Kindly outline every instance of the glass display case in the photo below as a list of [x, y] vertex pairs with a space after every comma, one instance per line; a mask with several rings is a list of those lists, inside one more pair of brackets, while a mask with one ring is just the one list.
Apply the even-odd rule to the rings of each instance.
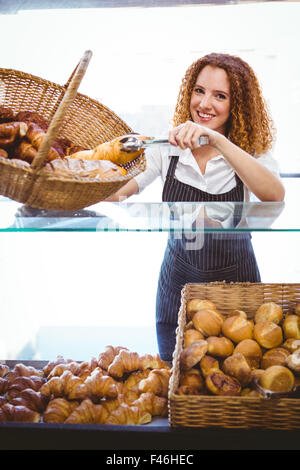
[[[134, 202], [112, 203], [102, 202], [81, 211], [73, 212], [46, 211], [27, 207], [2, 197], [0, 204], [0, 235], [2, 243], [1, 280], [2, 327], [0, 340], [1, 348], [1, 362], [12, 365], [18, 362], [41, 365], [61, 354], [76, 360], [87, 360], [99, 354], [107, 344], [122, 345], [139, 352], [148, 353], [157, 352], [154, 323], [155, 319], [154, 307], [157, 279], [161, 260], [168, 237], [185, 238], [190, 244], [190, 249], [199, 248], [208, 232], [220, 237], [235, 237], [246, 232], [251, 232], [263, 282], [299, 282], [300, 276], [298, 250], [300, 222], [296, 199], [283, 203], [208, 203], [204, 204], [186, 203], [138, 203]], [[50, 435], [52, 444], [65, 447], [97, 448], [100, 435], [102, 440], [99, 448], [113, 449], [117, 440], [121, 450], [129, 447], [131, 439], [135, 439], [135, 448], [154, 448], [164, 440], [166, 448], [193, 448], [201, 437], [201, 448], [214, 448], [216, 436], [220, 436], [229, 448], [247, 448], [249, 435], [258, 449], [263, 435], [265, 446], [275, 446], [276, 442], [285, 448], [292, 448], [299, 435], [298, 431], [227, 430], [171, 429], [167, 419], [157, 419], [148, 425], [138, 426], [67, 425], [4, 423], [0, 424], [0, 434], [5, 436], [4, 445], [13, 447], [19, 435], [24, 447], [47, 448]], [[62, 440], [58, 443], [57, 430], [59, 426]], [[129, 431], [124, 440], [124, 430]]]

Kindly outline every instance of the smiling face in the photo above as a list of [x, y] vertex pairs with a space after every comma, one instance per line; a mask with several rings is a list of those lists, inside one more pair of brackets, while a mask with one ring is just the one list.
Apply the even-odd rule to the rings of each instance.
[[207, 65], [199, 73], [192, 91], [190, 103], [190, 111], [193, 122], [200, 124], [225, 135], [226, 128], [226, 124], [230, 116], [230, 83], [227, 73], [221, 68], [209, 65]]

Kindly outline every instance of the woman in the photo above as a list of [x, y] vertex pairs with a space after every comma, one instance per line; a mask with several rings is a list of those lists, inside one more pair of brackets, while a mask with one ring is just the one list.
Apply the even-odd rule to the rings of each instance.
[[[160, 174], [164, 183], [162, 200], [168, 202], [199, 202], [248, 201], [252, 192], [260, 201], [283, 201], [285, 191], [280, 179], [277, 165], [271, 154], [273, 139], [273, 127], [256, 77], [251, 67], [240, 58], [226, 54], [212, 53], [201, 58], [191, 65], [183, 78], [173, 119], [174, 127], [169, 133], [169, 146], [147, 151], [147, 170], [119, 190], [111, 200], [118, 200], [139, 192]], [[160, 355], [163, 360], [170, 361], [175, 346], [177, 321], [182, 286], [188, 282], [211, 282], [215, 281], [238, 282], [260, 282], [260, 276], [252, 246], [250, 233], [232, 236], [206, 234], [202, 248], [187, 250], [185, 240], [169, 239], [160, 273], [157, 293], [156, 312], [157, 337]], [[200, 136], [208, 136], [210, 144], [198, 147]]]

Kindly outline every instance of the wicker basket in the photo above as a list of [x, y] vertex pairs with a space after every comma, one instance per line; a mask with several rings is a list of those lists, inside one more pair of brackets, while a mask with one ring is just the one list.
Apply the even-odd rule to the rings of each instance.
[[87, 50], [65, 86], [61, 86], [46, 80], [20, 71], [9, 69], [0, 69], [0, 104], [10, 108], [15, 112], [26, 110], [37, 112], [50, 123], [46, 136], [40, 148], [37, 156], [30, 167], [20, 167], [8, 159], [0, 158], [0, 194], [35, 208], [53, 210], [78, 210], [99, 202], [115, 192], [131, 179], [145, 169], [145, 159], [144, 154], [126, 167], [127, 174], [121, 177], [108, 179], [100, 182], [90, 178], [71, 178], [42, 175], [39, 171], [43, 165], [52, 142], [57, 137], [67, 137], [75, 144], [90, 148], [124, 134], [130, 133], [131, 129], [115, 114], [108, 108], [96, 101], [84, 95], [76, 92], [87, 68], [92, 53]]
[[255, 428], [289, 430], [300, 428], [300, 399], [294, 398], [273, 398], [269, 399], [250, 397], [226, 397], [207, 395], [193, 395], [185, 396], [176, 394], [179, 382], [179, 360], [183, 345], [184, 328], [186, 323], [186, 306], [188, 301], [194, 298], [201, 298], [211, 300], [222, 314], [226, 315], [234, 309], [243, 310], [247, 313], [249, 318], [253, 318], [257, 309], [262, 303], [273, 301], [282, 306], [284, 312], [292, 308], [295, 303], [300, 301], [300, 284], [228, 283], [217, 282], [205, 284], [187, 284], [182, 291], [181, 306], [178, 317], [177, 339], [173, 358], [172, 373], [169, 390], [169, 421], [172, 427], [183, 426], [187, 427], [216, 428], [239, 428], [244, 429]]

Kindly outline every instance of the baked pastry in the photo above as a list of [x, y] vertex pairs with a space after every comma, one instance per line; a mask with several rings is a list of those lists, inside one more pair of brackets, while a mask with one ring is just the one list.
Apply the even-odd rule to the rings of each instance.
[[[117, 397], [118, 393], [117, 383], [111, 376], [107, 375], [103, 375], [102, 370], [96, 369], [83, 381], [78, 377], [72, 376], [79, 380], [75, 381], [73, 379], [74, 385], [69, 387], [64, 394], [68, 396], [69, 399], [82, 400], [88, 398], [94, 401], [98, 401], [104, 397], [113, 398]], [[54, 379], [50, 379], [49, 383]], [[70, 372], [66, 372], [62, 375], [68, 373]]]
[[152, 415], [148, 412], [139, 408], [138, 406], [130, 406], [124, 403], [122, 403], [116, 410], [111, 413], [106, 422], [107, 424], [124, 425], [129, 425], [146, 424], [152, 421]]
[[0, 123], [15, 121], [16, 121], [15, 115], [13, 110], [12, 109], [5, 106], [0, 105]]
[[255, 382], [260, 383], [260, 379], [263, 374], [265, 370], [263, 369], [252, 369], [251, 372], [251, 382]]
[[286, 366], [296, 373], [299, 374], [300, 372], [300, 348], [294, 352], [287, 357], [286, 360]]
[[143, 393], [149, 392], [162, 397], [167, 397], [168, 395], [169, 380], [171, 375], [171, 369], [153, 369], [149, 374], [147, 378], [141, 380], [139, 384], [139, 391]]
[[109, 161], [74, 160], [69, 157], [64, 158], [57, 158], [45, 165], [41, 170], [41, 174], [46, 173], [55, 176], [68, 177], [72, 178], [77, 177], [91, 178], [97, 180], [102, 180], [124, 176], [127, 172], [125, 169], [120, 167]]
[[287, 349], [279, 347], [275, 348], [272, 348], [265, 352], [262, 358], [261, 363], [261, 367], [262, 369], [266, 369], [271, 366], [276, 365], [285, 365], [286, 360], [290, 353]]
[[91, 400], [87, 398], [80, 403], [70, 414], [65, 421], [65, 423], [74, 424], [82, 423], [93, 424], [102, 424], [106, 423], [109, 416], [109, 414], [105, 408], [100, 404], [94, 404]]
[[72, 412], [80, 403], [76, 401], [71, 401], [64, 398], [55, 398], [50, 400], [48, 404], [46, 409], [43, 414], [43, 421], [47, 423], [63, 423], [69, 416]]
[[232, 310], [227, 316], [227, 317], [231, 317], [236, 315], [240, 315], [246, 319], [248, 318], [247, 314], [246, 312], [241, 310], [235, 309], [236, 310]]
[[220, 336], [220, 337], [215, 336], [211, 336], [206, 339], [208, 345], [207, 352], [210, 355], [215, 356], [219, 358], [224, 358], [230, 356], [233, 352], [234, 348], [234, 344], [232, 342], [229, 338]]
[[234, 378], [225, 374], [221, 371], [214, 371], [209, 374], [205, 380], [206, 386], [209, 391], [215, 395], [230, 396], [235, 396], [240, 395], [241, 391], [241, 386], [237, 379]]
[[253, 334], [255, 340], [263, 347], [267, 349], [270, 349], [278, 346], [282, 343], [283, 339], [283, 335], [282, 330], [280, 326], [270, 321], [262, 321], [255, 324]]
[[38, 113], [34, 111], [26, 110], [17, 113], [14, 120], [19, 121], [25, 122], [28, 124], [33, 123], [37, 124], [39, 128], [40, 128], [44, 131], [47, 131], [48, 127], [48, 121], [42, 116]]
[[191, 320], [194, 314], [198, 311], [202, 309], [210, 309], [217, 310], [215, 304], [211, 301], [204, 299], [195, 298], [187, 302], [186, 308], [187, 320]]
[[[91, 150], [78, 152], [70, 155], [70, 158], [74, 159], [97, 160], [108, 160], [118, 165], [123, 165], [132, 161], [138, 157], [144, 152], [143, 147], [139, 150], [133, 152], [125, 149], [122, 144], [128, 139], [129, 135], [123, 135], [112, 140], [108, 142], [103, 143]], [[140, 136], [139, 136], [135, 137], [144, 139]]]
[[215, 370], [219, 370], [219, 363], [217, 359], [211, 356], [207, 355], [205, 355], [200, 361], [200, 369], [202, 373], [203, 376], [206, 377], [213, 371]]
[[255, 369], [259, 368], [261, 359], [262, 357], [262, 351], [260, 346], [255, 340], [251, 339], [246, 339], [244, 340], [243, 340], [237, 344], [234, 350], [234, 354], [239, 353], [243, 354], [249, 365], [251, 369]]
[[189, 328], [191, 329], [187, 329], [184, 333], [184, 348], [188, 347], [189, 346], [194, 342], [200, 340], [204, 340], [205, 338], [203, 334], [200, 331], [193, 328]]
[[202, 358], [206, 353], [208, 349], [208, 345], [207, 341], [203, 340], [199, 340], [194, 342], [189, 346], [188, 347], [183, 349], [180, 355], [180, 366], [181, 370], [187, 370], [195, 366]]
[[222, 367], [224, 373], [233, 377], [237, 379], [242, 386], [245, 387], [251, 382], [251, 370], [249, 365], [244, 356], [240, 353], [235, 353], [224, 360]]
[[275, 392], [282, 392], [284, 393], [289, 392], [294, 388], [295, 379], [293, 373], [286, 367], [278, 365], [274, 365], [265, 370], [263, 374], [261, 375], [259, 384], [265, 389]]
[[226, 318], [223, 323], [222, 327], [222, 331], [223, 335], [230, 339], [235, 343], [237, 343], [245, 339], [251, 339], [253, 336], [253, 322], [244, 317], [245, 316], [241, 314], [237, 314]]
[[204, 381], [201, 373], [199, 369], [192, 368], [190, 369], [181, 373], [179, 377], [179, 385], [182, 386], [188, 386], [197, 388], [200, 391], [204, 386]]
[[39, 413], [21, 405], [13, 405], [9, 403], [5, 403], [0, 409], [0, 422], [12, 421], [13, 422], [30, 422], [35, 423], [40, 422], [40, 415]]
[[8, 122], [0, 124], [0, 147], [3, 148], [7, 148], [11, 146], [14, 142], [20, 138], [24, 137], [26, 134], [28, 129], [28, 125], [24, 122]]
[[300, 315], [300, 302], [298, 302], [294, 305], [293, 312], [294, 314], [299, 315]]
[[168, 413], [168, 401], [166, 397], [161, 397], [156, 395], [152, 393], [142, 393], [136, 400], [132, 402], [132, 406], [138, 407], [141, 411], [145, 411], [153, 416], [157, 416], [166, 417]]
[[255, 315], [254, 319], [255, 323], [257, 323], [261, 321], [271, 321], [274, 323], [279, 324], [281, 321], [283, 317], [283, 311], [280, 305], [279, 305], [274, 302], [266, 302], [261, 305], [256, 312]]
[[290, 315], [289, 315], [284, 319], [282, 327], [283, 327], [284, 335], [286, 339], [291, 338], [293, 338], [299, 340], [300, 338], [300, 316], [292, 314]]
[[103, 369], [107, 370], [109, 366], [113, 361], [116, 356], [118, 355], [121, 350], [127, 350], [128, 352], [128, 349], [122, 346], [113, 347], [112, 345], [107, 345], [104, 351], [99, 354], [98, 359], [98, 365]]
[[[39, 149], [46, 135], [46, 131], [37, 124], [33, 122], [29, 122], [26, 134], [26, 139], [35, 149]], [[47, 161], [50, 161], [64, 157], [64, 153], [62, 148], [57, 142], [53, 142], [48, 153]]]
[[0, 377], [2, 377], [2, 378], [8, 373], [10, 369], [9, 366], [8, 366], [4, 364], [0, 364]]
[[300, 348], [300, 340], [299, 340], [292, 338], [288, 338], [281, 346], [286, 349], [291, 353], [295, 352], [296, 350]]
[[212, 335], [216, 336], [220, 334], [224, 318], [217, 310], [211, 309], [203, 309], [196, 312], [193, 316], [192, 320], [195, 328], [201, 332], [205, 337], [212, 336]]

